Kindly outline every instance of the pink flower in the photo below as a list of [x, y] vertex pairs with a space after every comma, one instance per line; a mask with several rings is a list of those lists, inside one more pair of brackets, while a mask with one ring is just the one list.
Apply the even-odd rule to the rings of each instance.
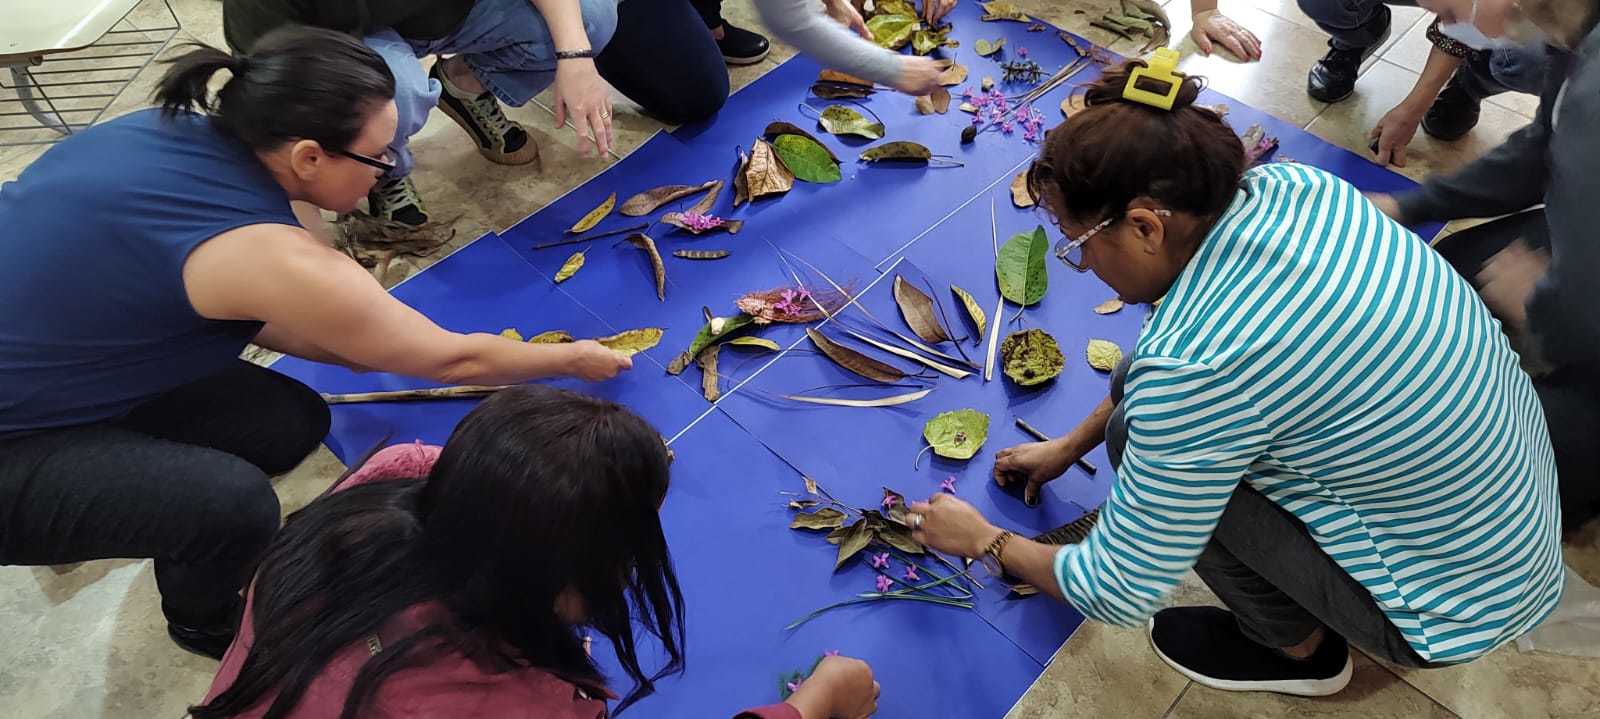
[[942, 480], [939, 486], [940, 490], [947, 492], [955, 495], [956, 491], [955, 483], [956, 479], [953, 475], [949, 475], [946, 479]]
[[888, 591], [892, 585], [892, 581], [887, 576], [879, 574], [876, 578], [876, 588], [879, 593], [883, 593]]
[[824, 650], [824, 656], [833, 657], [840, 656], [840, 650]]
[[908, 581], [920, 581], [920, 578], [916, 570], [916, 566], [911, 564], [907, 564], [905, 569], [904, 578]]
[[1018, 55], [1023, 58], [1027, 58], [1029, 53], [1027, 47], [1019, 47], [1018, 50]]
[[799, 681], [790, 681], [786, 683], [786, 687], [788, 691], [792, 694], [798, 691], [803, 680]]
[[971, 119], [971, 124], [975, 126], [982, 124], [983, 120], [980, 114], [974, 113]]
[[714, 215], [698, 213], [699, 212], [685, 212], [679, 216], [684, 225], [695, 231], [703, 231], [720, 227], [724, 224], [724, 220]]
[[887, 552], [883, 552], [871, 557], [870, 562], [872, 567], [879, 569], [883, 569], [889, 567], [889, 555]]
[[896, 496], [891, 494], [885, 494], [885, 495], [882, 501], [882, 506], [886, 509], [894, 507], [898, 501]]

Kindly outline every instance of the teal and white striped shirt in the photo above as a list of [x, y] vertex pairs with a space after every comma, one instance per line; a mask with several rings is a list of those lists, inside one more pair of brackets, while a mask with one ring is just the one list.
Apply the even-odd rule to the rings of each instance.
[[1123, 403], [1129, 439], [1118, 477], [1097, 527], [1082, 544], [1062, 547], [1055, 560], [1056, 577], [1070, 603], [1092, 618], [1126, 626], [1146, 620], [1196, 560], [1239, 481], [1245, 482], [1304, 522], [1318, 545], [1367, 589], [1421, 657], [1439, 663], [1476, 658], [1533, 627], [1555, 606], [1563, 586], [1556, 469], [1539, 399], [1498, 325], [1467, 282], [1413, 233], [1383, 215], [1350, 184], [1308, 165], [1276, 164], [1248, 171], [1242, 189], [1148, 321], [1133, 353]]

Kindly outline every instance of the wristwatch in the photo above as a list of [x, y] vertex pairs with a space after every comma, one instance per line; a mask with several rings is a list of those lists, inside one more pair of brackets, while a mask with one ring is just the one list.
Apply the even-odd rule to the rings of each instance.
[[1016, 534], [1006, 529], [995, 537], [986, 548], [980, 558], [985, 567], [992, 576], [998, 577], [1004, 574], [1002, 555], [1005, 546]]

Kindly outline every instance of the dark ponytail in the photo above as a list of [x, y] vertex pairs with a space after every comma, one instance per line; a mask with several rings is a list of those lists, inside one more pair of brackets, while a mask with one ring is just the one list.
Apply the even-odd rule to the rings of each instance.
[[[1194, 104], [1205, 86], [1203, 77], [1184, 77], [1171, 110], [1160, 109], [1122, 98], [1132, 70], [1145, 64], [1136, 60], [1108, 69], [1084, 91], [1086, 107], [1049, 132], [1040, 157], [1029, 170], [1028, 185], [1034, 196], [1048, 201], [1067, 217], [1091, 223], [1121, 215], [1135, 198], [1148, 197], [1167, 208], [1199, 217], [1219, 216], [1233, 200], [1246, 165], [1242, 141], [1214, 110]], [[1166, 87], [1145, 89], [1165, 92]]]
[[[208, 115], [253, 149], [266, 150], [293, 140], [312, 139], [332, 149], [345, 149], [356, 139], [371, 112], [394, 95], [394, 78], [381, 57], [354, 37], [329, 30], [299, 26], [285, 26], [262, 36], [249, 56], [235, 56], [200, 43], [190, 44], [194, 49], [171, 61], [154, 94], [165, 114], [198, 111]], [[212, 99], [208, 85], [219, 70], [228, 70], [232, 75]]]

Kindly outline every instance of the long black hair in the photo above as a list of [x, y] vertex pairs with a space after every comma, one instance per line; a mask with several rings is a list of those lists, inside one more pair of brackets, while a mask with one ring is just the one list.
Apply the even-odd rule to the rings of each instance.
[[[683, 668], [683, 602], [657, 512], [669, 482], [669, 456], [660, 436], [643, 420], [615, 403], [536, 385], [507, 389], [486, 399], [458, 425], [425, 481], [401, 480], [367, 484], [322, 497], [291, 516], [265, 556], [253, 586], [252, 622], [257, 636], [236, 680], [212, 701], [189, 711], [199, 719], [230, 717], [255, 706], [276, 689], [265, 719], [287, 716], [336, 652], [377, 632], [397, 613], [420, 602], [440, 601], [451, 618], [384, 647], [358, 672], [340, 717], [358, 718], [388, 675], [448, 651], [461, 651], [492, 672], [537, 667], [590, 690], [604, 687], [604, 677], [586, 652], [576, 629], [556, 613], [557, 598], [570, 589], [583, 602], [587, 625], [607, 636], [635, 688], [618, 704], [617, 712], [654, 691], [654, 681]], [[668, 662], [650, 676], [641, 669], [631, 626], [636, 619], [659, 640]]]
[[[168, 115], [199, 109], [255, 150], [268, 150], [290, 141], [311, 138], [332, 150], [345, 149], [359, 136], [366, 119], [376, 107], [395, 96], [395, 79], [382, 58], [356, 38], [330, 30], [301, 26], [285, 26], [262, 36], [248, 56], [234, 56], [205, 44], [189, 43], [194, 49], [172, 60], [154, 93], [157, 101]], [[207, 88], [212, 77], [224, 68], [233, 74], [212, 99]]]

